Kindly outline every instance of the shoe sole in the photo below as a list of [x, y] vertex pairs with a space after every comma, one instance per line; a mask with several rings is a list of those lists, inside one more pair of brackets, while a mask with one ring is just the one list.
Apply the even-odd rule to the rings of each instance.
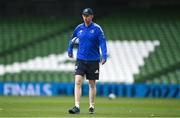
[[96, 114], [93, 112], [89, 112], [89, 114]]
[[69, 111], [69, 114], [80, 114], [80, 112], [73, 112]]

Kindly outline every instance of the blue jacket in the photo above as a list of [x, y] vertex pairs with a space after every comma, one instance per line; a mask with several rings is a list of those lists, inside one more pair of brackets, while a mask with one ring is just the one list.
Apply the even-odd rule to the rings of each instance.
[[101, 49], [102, 55], [102, 59], [106, 60], [107, 58], [107, 53], [106, 40], [103, 31], [100, 26], [93, 22], [87, 27], [86, 27], [84, 23], [78, 25], [75, 29], [72, 36], [71, 37], [69, 43], [68, 51], [68, 55], [72, 55], [73, 53], [73, 47], [74, 43], [73, 38], [75, 37], [79, 38], [79, 43], [77, 55], [77, 58], [82, 60], [91, 61], [99, 61], [100, 59], [100, 47]]

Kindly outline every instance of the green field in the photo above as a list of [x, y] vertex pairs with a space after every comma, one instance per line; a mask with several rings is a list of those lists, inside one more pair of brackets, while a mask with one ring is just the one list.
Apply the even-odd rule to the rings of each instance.
[[108, 98], [102, 97], [97, 97], [96, 100], [96, 106], [95, 111], [96, 113], [92, 115], [88, 113], [88, 97], [82, 97], [81, 100], [81, 113], [77, 115], [72, 114], [68, 114], [68, 109], [74, 105], [74, 101], [73, 97], [13, 97], [1, 96], [0, 99], [0, 117], [109, 117], [162, 117], [180, 117], [180, 100], [176, 99], [172, 99], [146, 98], [147, 99], [141, 98], [117, 98], [113, 100], [109, 100]]

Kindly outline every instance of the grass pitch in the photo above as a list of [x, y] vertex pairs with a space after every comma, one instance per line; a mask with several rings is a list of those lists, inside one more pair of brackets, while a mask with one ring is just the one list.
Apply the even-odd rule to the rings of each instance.
[[72, 97], [15, 97], [1, 96], [0, 99], [0, 117], [108, 117], [106, 118], [115, 117], [180, 117], [180, 100], [176, 99], [163, 99], [153, 98], [155, 99], [149, 98], [117, 98], [113, 100], [109, 100], [108, 98], [101, 97], [97, 97], [96, 100], [95, 114], [89, 114], [88, 111], [88, 97], [82, 97], [81, 100], [81, 113], [77, 115], [71, 114], [68, 113], [68, 109], [74, 106], [74, 98]]

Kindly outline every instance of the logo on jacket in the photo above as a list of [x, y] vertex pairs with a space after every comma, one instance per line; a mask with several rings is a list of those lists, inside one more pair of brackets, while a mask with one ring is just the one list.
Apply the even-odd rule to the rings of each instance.
[[84, 31], [80, 30], [79, 33], [80, 34]]
[[89, 31], [91, 32], [89, 33], [94, 33], [94, 29], [93, 29]]

